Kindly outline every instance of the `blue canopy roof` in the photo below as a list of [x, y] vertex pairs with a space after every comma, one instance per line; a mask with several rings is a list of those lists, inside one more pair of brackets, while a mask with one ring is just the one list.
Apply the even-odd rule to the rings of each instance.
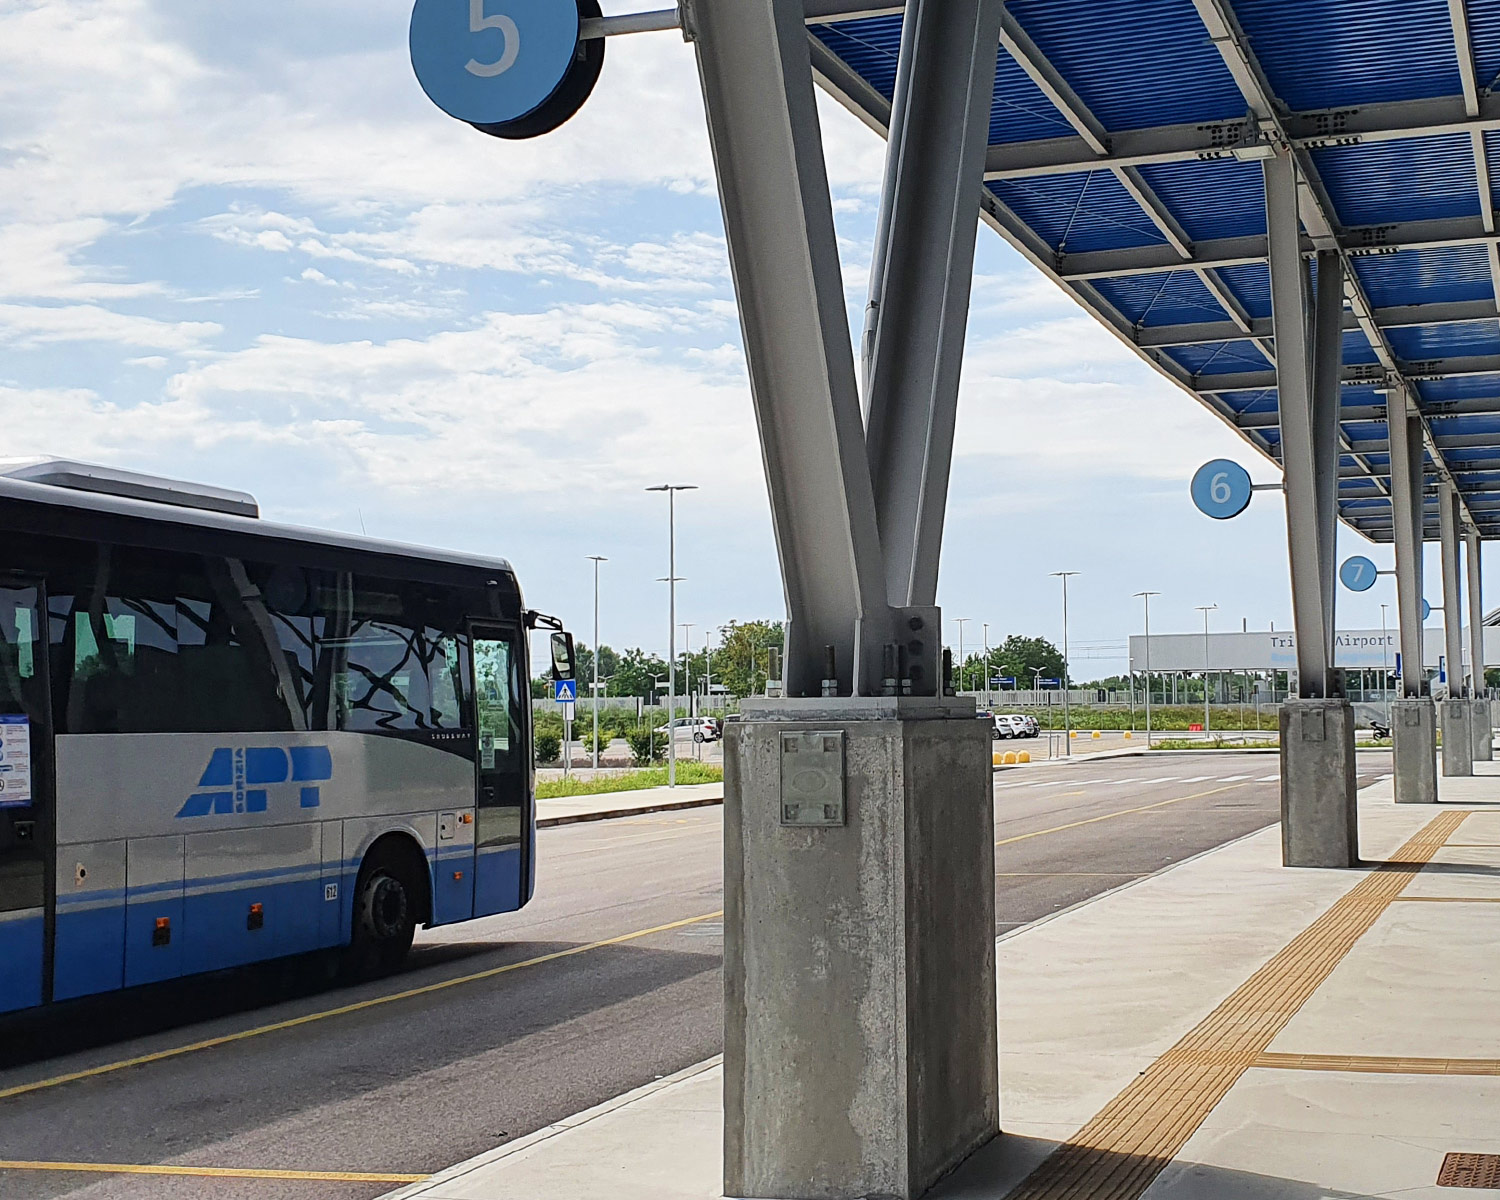
[[[1261, 163], [1275, 143], [1294, 146], [1308, 184], [1302, 205], [1306, 252], [1339, 248], [1346, 258], [1339, 508], [1343, 521], [1375, 541], [1392, 538], [1385, 403], [1390, 386], [1407, 387], [1422, 411], [1428, 484], [1444, 478], [1457, 485], [1466, 517], [1484, 537], [1500, 536], [1500, 244], [1494, 212], [1500, 171], [1500, 9], [1496, 0], [1007, 0], [990, 126], [983, 218], [1162, 374], [1192, 393], [1266, 456], [1277, 460], [1280, 446]], [[899, 5], [807, 0], [814, 65], [824, 86], [874, 125], [888, 124], [902, 20]], [[1428, 536], [1437, 537], [1436, 500], [1428, 495]]]

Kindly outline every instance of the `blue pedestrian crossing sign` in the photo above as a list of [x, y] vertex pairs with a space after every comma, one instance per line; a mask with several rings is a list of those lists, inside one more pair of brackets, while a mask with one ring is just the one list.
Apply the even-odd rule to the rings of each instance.
[[562, 704], [570, 704], [576, 702], [577, 696], [577, 685], [576, 680], [570, 679], [553, 680], [554, 698], [555, 702]]

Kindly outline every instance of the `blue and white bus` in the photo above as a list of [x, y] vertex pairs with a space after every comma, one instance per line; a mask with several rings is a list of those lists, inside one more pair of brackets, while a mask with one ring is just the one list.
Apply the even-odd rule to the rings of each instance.
[[[407, 953], [417, 924], [440, 925], [521, 908], [533, 894], [535, 839], [527, 629], [539, 619], [527, 611], [507, 562], [262, 523], [249, 495], [53, 460], [0, 467], [0, 1013], [324, 948], [345, 947], [364, 971], [391, 969]], [[554, 634], [553, 659], [561, 673], [571, 670], [571, 638]]]

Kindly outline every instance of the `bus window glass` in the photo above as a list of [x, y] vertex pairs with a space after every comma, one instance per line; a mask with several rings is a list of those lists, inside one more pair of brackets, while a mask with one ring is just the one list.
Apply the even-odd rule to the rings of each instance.
[[476, 710], [480, 765], [481, 770], [497, 769], [500, 759], [508, 757], [511, 744], [511, 655], [509, 642], [476, 637], [474, 646]]
[[431, 689], [432, 720], [435, 727], [447, 730], [457, 730], [463, 726], [462, 656], [467, 648], [458, 636], [446, 635], [440, 639], [439, 654], [433, 659]]

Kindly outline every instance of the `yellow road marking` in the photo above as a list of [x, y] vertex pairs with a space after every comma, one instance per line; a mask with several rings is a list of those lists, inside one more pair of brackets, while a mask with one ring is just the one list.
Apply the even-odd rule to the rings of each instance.
[[1142, 806], [1113, 812], [1045, 829], [1001, 839], [994, 843], [997, 847], [1045, 835], [1068, 830], [1126, 815], [1139, 813], [1178, 803], [1200, 798], [1246, 786], [1256, 781], [1247, 781], [1194, 794], [1165, 800]]
[[130, 1067], [148, 1064], [230, 1044], [266, 1034], [295, 1028], [337, 1016], [345, 1015], [483, 980], [606, 947], [616, 945], [721, 917], [721, 910], [593, 942], [529, 959], [309, 1014], [179, 1046], [0, 1090], [1, 1100], [119, 1071]]
[[330, 1182], [409, 1183], [428, 1179], [429, 1175], [419, 1174], [289, 1170], [170, 1165], [0, 1160], [0, 1170], [175, 1176]]

